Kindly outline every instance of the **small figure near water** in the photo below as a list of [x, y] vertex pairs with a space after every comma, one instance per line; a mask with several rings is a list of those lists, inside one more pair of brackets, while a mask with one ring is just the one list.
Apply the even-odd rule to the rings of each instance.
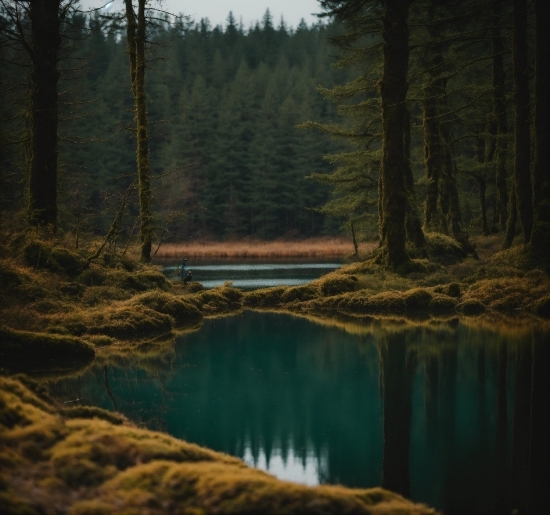
[[192, 272], [190, 269], [187, 274], [183, 279], [184, 284], [187, 284], [192, 281]]

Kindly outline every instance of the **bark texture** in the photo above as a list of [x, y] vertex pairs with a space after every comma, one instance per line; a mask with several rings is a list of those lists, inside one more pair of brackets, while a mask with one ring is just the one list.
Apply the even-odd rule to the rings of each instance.
[[407, 206], [407, 192], [405, 187], [406, 163], [405, 154], [404, 131], [406, 120], [406, 95], [408, 87], [407, 79], [409, 55], [409, 39], [408, 22], [409, 2], [401, 0], [386, 0], [383, 18], [383, 50], [384, 62], [381, 89], [383, 137], [383, 153], [380, 177], [381, 181], [382, 231], [386, 262], [390, 267], [395, 268], [408, 260], [405, 248], [406, 237], [405, 222]]
[[493, 98], [493, 113], [496, 124], [495, 172], [496, 196], [496, 201], [494, 221], [503, 232], [506, 227], [508, 197], [506, 164], [507, 152], [507, 136], [508, 132], [505, 93], [505, 75], [503, 62], [504, 42], [500, 32], [500, 23], [503, 0], [493, 0], [492, 51], [492, 76]]
[[140, 208], [141, 261], [150, 262], [151, 256], [153, 224], [151, 212], [151, 192], [148, 125], [147, 118], [145, 86], [145, 68], [146, 64], [145, 55], [146, 31], [145, 6], [145, 0], [138, 0], [138, 7], [137, 16], [134, 11], [131, 0], [125, 0], [127, 28], [128, 49], [132, 82], [132, 90], [134, 98], [137, 142], [137, 151], [136, 151]]
[[32, 33], [31, 45], [29, 49], [32, 64], [30, 82], [31, 139], [29, 185], [29, 223], [34, 226], [50, 226], [55, 233], [57, 226], [57, 186], [58, 164], [58, 83], [59, 79], [58, 62], [58, 52], [61, 44], [60, 29], [60, 0], [30, 0], [29, 11]]
[[530, 105], [527, 30], [527, 0], [514, 0], [513, 35], [513, 69], [515, 120], [514, 118], [515, 132], [515, 175], [516, 197], [517, 206], [525, 243], [530, 243], [533, 220], [533, 209], [532, 188], [530, 164]]
[[534, 222], [530, 249], [532, 261], [540, 263], [546, 263], [546, 267], [550, 268], [550, 28], [550, 2], [541, 0], [537, 0], [535, 4], [536, 18], [536, 58], [535, 81], [535, 152], [534, 175]]

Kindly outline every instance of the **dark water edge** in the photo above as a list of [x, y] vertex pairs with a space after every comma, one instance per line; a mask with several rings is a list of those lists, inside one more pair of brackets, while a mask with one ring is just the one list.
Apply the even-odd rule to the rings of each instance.
[[355, 487], [383, 486], [448, 513], [549, 513], [550, 454], [548, 441], [550, 432], [550, 333], [544, 327], [493, 329], [472, 321], [429, 322], [418, 324], [373, 321], [364, 325], [322, 325], [294, 316], [246, 311], [238, 316], [206, 321], [200, 331], [179, 337], [175, 347], [154, 355], [100, 358], [81, 376], [49, 381], [50, 392], [63, 402], [80, 401], [123, 413], [135, 422], [211, 448], [233, 454], [284, 479], [307, 483], [337, 483]]

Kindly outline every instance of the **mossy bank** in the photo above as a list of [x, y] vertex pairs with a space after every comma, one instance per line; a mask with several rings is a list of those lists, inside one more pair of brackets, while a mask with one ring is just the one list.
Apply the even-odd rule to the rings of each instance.
[[134, 347], [162, 335], [170, 335], [173, 331], [199, 327], [204, 317], [230, 313], [241, 309], [243, 295], [239, 290], [226, 286], [206, 291], [198, 283], [185, 286], [168, 281], [158, 267], [140, 265], [136, 260], [105, 252], [97, 261], [89, 262], [86, 256], [92, 252], [78, 252], [62, 247], [58, 241], [47, 241], [27, 237], [18, 239], [2, 249], [4, 257], [0, 262], [0, 357], [4, 367], [11, 371], [24, 370], [36, 372], [43, 370], [81, 366], [92, 360], [97, 352], [107, 352], [109, 348]]
[[314, 488], [281, 481], [261, 471], [249, 468], [238, 459], [173, 438], [165, 434], [137, 428], [123, 417], [95, 408], [59, 409], [37, 384], [25, 378], [0, 378], [0, 512], [14, 514], [64, 513], [76, 515], [131, 514], [312, 514], [435, 514], [434, 510], [382, 489], [350, 489], [339, 486], [322, 486]]

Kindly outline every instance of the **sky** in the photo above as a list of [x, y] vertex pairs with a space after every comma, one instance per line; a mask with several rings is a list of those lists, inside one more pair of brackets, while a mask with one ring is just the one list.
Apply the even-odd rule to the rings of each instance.
[[[257, 21], [261, 20], [267, 8], [269, 8], [276, 27], [283, 15], [287, 26], [296, 27], [303, 17], [308, 25], [314, 23], [319, 20], [311, 14], [321, 11], [317, 0], [203, 0], [199, 2], [186, 0], [162, 0], [162, 9], [175, 14], [183, 13], [192, 17], [197, 21], [203, 18], [208, 17], [213, 27], [218, 24], [225, 27], [228, 14], [231, 10], [237, 21], [242, 20], [245, 30]], [[81, 0], [82, 8], [99, 7], [103, 5], [109, 0]], [[107, 10], [112, 11], [122, 8], [123, 0], [114, 0]]]

